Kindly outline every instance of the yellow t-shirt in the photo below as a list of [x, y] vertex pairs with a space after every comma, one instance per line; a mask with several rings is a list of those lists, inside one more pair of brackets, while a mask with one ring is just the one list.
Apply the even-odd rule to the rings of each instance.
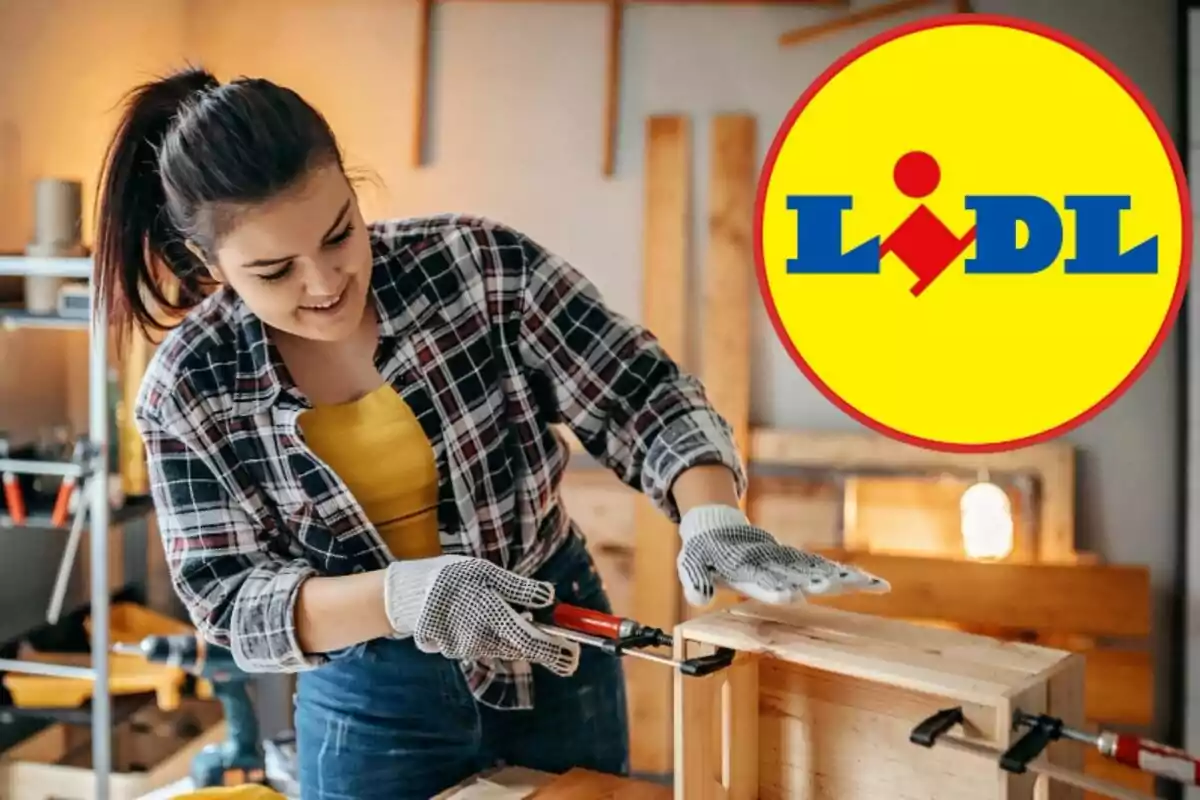
[[346, 484], [396, 559], [411, 559], [441, 555], [437, 524], [438, 477], [433, 451], [415, 415], [392, 386], [385, 384], [360, 399], [342, 404], [318, 406], [301, 414], [300, 424], [309, 446]]

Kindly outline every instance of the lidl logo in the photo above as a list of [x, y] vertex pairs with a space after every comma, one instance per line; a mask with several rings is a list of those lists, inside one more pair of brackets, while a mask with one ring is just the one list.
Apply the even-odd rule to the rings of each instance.
[[[960, 237], [922, 203], [883, 240], [878, 235], [842, 254], [841, 213], [852, 207], [853, 196], [822, 196], [789, 194], [787, 207], [798, 214], [798, 257], [787, 260], [789, 274], [872, 274], [881, 271], [881, 257], [890, 253], [917, 278], [910, 292], [918, 296], [974, 242], [976, 255], [964, 261], [965, 274], [1035, 274], [1048, 268], [1062, 254], [1063, 226], [1059, 210], [1048, 199], [1034, 195], [967, 195], [963, 207], [973, 212], [976, 222]], [[1158, 268], [1156, 234], [1123, 253], [1120, 248], [1120, 212], [1130, 208], [1131, 196], [1127, 195], [1067, 195], [1061, 207], [1074, 213], [1075, 257], [1064, 260], [1064, 271], [1069, 274], [1154, 274]], [[934, 192], [940, 179], [938, 162], [928, 153], [913, 151], [899, 157], [895, 167], [895, 187], [906, 196], [920, 199]], [[1017, 248], [1015, 233], [1022, 225], [1027, 234], [1025, 243]]]
[[797, 102], [775, 138], [759, 183], [756, 250], [760, 283], [774, 327], [795, 361], [827, 397], [865, 424], [897, 438], [936, 449], [989, 451], [1019, 447], [1067, 432], [1109, 406], [1149, 366], [1177, 316], [1189, 274], [1191, 214], [1182, 166], [1165, 126], [1138, 89], [1101, 56], [1059, 33], [1032, 23], [987, 15], [949, 15], [901, 27], [864, 43], [833, 65]]

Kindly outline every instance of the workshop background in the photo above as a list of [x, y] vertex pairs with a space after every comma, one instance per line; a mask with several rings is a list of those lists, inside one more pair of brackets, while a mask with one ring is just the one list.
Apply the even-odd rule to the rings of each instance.
[[[744, 396], [734, 386], [730, 407], [747, 440], [786, 466], [807, 446], [805, 437], [846, 434], [863, 453], [891, 452], [829, 402], [801, 375], [772, 331], [750, 283], [747, 308], [708, 308], [704, 281], [712, 263], [751, 269], [750, 251], [709, 233], [710, 200], [745, 196], [737, 158], [720, 160], [729, 147], [747, 155], [754, 177], [775, 130], [802, 89], [849, 47], [892, 25], [953, 9], [946, 1], [781, 44], [780, 36], [888, 2], [855, 0], [849, 6], [806, 6], [802, 3], [630, 3], [623, 9], [618, 91], [609, 94], [610, 10], [605, 3], [447, 0], [434, 4], [422, 104], [419, 3], [405, 0], [0, 0], [0, 253], [23, 254], [35, 234], [36, 185], [45, 179], [80, 181], [86, 243], [92, 227], [93, 191], [119, 99], [135, 83], [192, 60], [226, 78], [250, 73], [292, 86], [321, 108], [342, 140], [350, 165], [371, 175], [361, 189], [367, 217], [457, 210], [488, 215], [525, 231], [570, 260], [601, 288], [611, 305], [682, 343], [689, 367], [708, 362], [699, 347], [705, 330], [749, 320], [744, 369], [735, 352], [730, 374], [704, 374], [711, 381], [749, 382]], [[1185, 386], [1197, 370], [1181, 358], [1183, 336], [1174, 334], [1145, 374], [1112, 408], [1064, 439], [1070, 447], [1065, 473], [1060, 450], [1029, 460], [1029, 480], [1054, 481], [1057, 521], [1071, 529], [1056, 533], [1065, 551], [1029, 541], [1012, 563], [1036, 561], [1031, 552], [1071, 561], [1081, 574], [1101, 565], [1144, 569], [1130, 573], [1142, 592], [1149, 631], [1138, 649], [1121, 650], [1106, 675], [1112, 689], [1144, 693], [1122, 705], [1110, 721], [1182, 745], [1185, 727], [1200, 742], [1200, 697], [1186, 695], [1180, 678], [1185, 654], [1200, 646], [1200, 629], [1185, 641]], [[1004, 13], [1054, 26], [1113, 60], [1148, 97], [1178, 141], [1186, 141], [1185, 12], [1170, 0], [976, 0], [974, 11]], [[87, 430], [87, 333], [50, 327], [0, 329], [0, 428], [16, 442]], [[875, 492], [877, 526], [882, 513], [904, 514], [907, 526], [940, 525], [957, 518], [960, 486], [952, 492], [912, 487], [926, 478], [932, 486], [967, 480], [957, 474], [976, 462], [950, 462], [941, 484], [899, 455], [893, 481], [854, 482], [856, 467], [830, 461], [828, 485], [819, 489], [821, 464], [804, 462], [805, 476], [762, 468], [760, 516], [795, 526], [798, 519], [822, 519], [837, 530], [822, 546], [845, 548], [851, 484], [861, 499]], [[0, 642], [22, 637], [44, 624], [66, 531], [0, 526]], [[140, 512], [114, 528], [112, 586], [134, 588], [149, 606], [179, 615], [161, 572], [152, 516]], [[637, 594], [637, 535], [585, 528], [604, 542], [604, 567], [627, 610], [647, 609]], [[646, 308], [647, 252], [679, 258], [689, 272], [687, 312]], [[569, 490], [590, 527], [625, 519], [576, 455], [581, 475]], [[266, 734], [286, 728], [290, 708], [285, 679], [269, 679], [259, 688], [259, 714]], [[1007, 585], [1014, 595], [1061, 594], [1060, 572], [1022, 573]], [[64, 608], [87, 602], [86, 544]], [[966, 622], [975, 628], [1005, 632], [1004, 602]], [[919, 556], [951, 561], [964, 556], [939, 533]], [[1054, 641], [1095, 648], [1104, 631], [1056, 631]], [[21, 278], [0, 278], [0, 294], [11, 309], [22, 309]], [[1017, 511], [1041, 520], [1018, 479], [1010, 487]], [[899, 544], [869, 541], [857, 516], [862, 550], [903, 555]], [[653, 742], [644, 745], [643, 772], [660, 772], [665, 758]], [[5, 746], [28, 734], [30, 721], [0, 726]], [[811, 506], [804, 517], [787, 487], [803, 480]], [[686, 233], [671, 228], [670, 207], [691, 211]], [[110, 382], [116, 400], [129, 397], [128, 378], [115, 372]], [[650, 204], [662, 202], [669, 211], [656, 217]]]

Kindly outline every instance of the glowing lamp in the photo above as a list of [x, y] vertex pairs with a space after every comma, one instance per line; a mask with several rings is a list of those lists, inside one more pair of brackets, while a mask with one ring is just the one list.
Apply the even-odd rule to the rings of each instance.
[[969, 558], [976, 559], [1003, 559], [1012, 553], [1014, 542], [1014, 527], [1010, 501], [1006, 493], [998, 486], [982, 479], [965, 490], [960, 501], [961, 527], [964, 550]]

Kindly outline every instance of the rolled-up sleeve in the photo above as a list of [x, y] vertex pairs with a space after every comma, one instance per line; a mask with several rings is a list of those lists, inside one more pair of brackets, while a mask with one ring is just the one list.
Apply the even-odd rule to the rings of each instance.
[[145, 446], [152, 496], [172, 583], [198, 631], [207, 641], [229, 648], [239, 667], [248, 672], [296, 672], [314, 668], [329, 660], [323, 654], [304, 655], [296, 637], [294, 617], [297, 594], [302, 582], [316, 572], [307, 562], [286, 557], [271, 549], [269, 534], [238, 504], [202, 453], [185, 423], [164, 424], [156, 414], [139, 413], [135, 418]]
[[588, 452], [630, 486], [641, 491], [672, 521], [679, 522], [679, 511], [670, 492], [676, 478], [687, 469], [704, 464], [722, 464], [732, 471], [740, 497], [746, 490], [746, 474], [728, 422], [711, 406], [700, 380], [684, 371], [666, 352], [652, 332], [607, 306], [595, 285], [564, 260], [519, 234], [512, 233], [521, 256], [520, 348], [523, 364], [540, 375], [553, 399], [555, 416], [570, 428]]

